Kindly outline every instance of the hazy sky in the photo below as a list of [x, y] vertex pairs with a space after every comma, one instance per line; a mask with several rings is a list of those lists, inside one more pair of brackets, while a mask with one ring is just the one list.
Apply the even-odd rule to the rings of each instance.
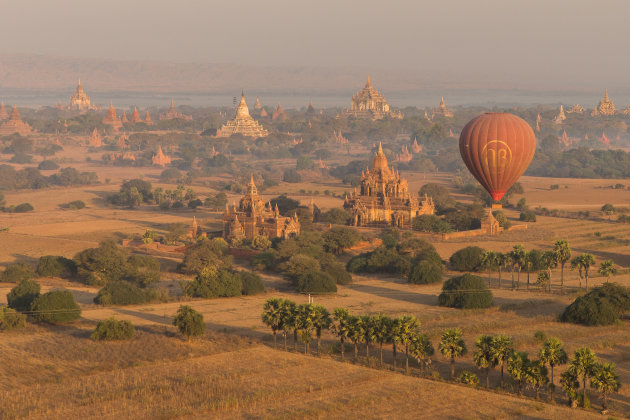
[[79, 57], [273, 65], [352, 66], [387, 69], [406, 69], [424, 77], [442, 77], [461, 82], [498, 79], [525, 85], [557, 83], [562, 87], [573, 88], [583, 85], [625, 88], [630, 87], [630, 34], [627, 28], [630, 17], [630, 0], [552, 0], [462, 0], [458, 1], [374, 0], [254, 0], [3, 0], [0, 15], [1, 53], [32, 53]]

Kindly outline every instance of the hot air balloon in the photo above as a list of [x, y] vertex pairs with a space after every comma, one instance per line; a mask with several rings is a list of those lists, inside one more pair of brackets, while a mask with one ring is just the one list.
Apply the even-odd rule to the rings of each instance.
[[499, 201], [507, 191], [525, 171], [534, 157], [536, 145], [536, 139], [532, 128], [522, 119], [512, 114], [506, 113], [486, 113], [471, 120], [462, 130], [459, 141], [460, 153], [464, 162], [472, 174], [491, 195], [495, 201]]

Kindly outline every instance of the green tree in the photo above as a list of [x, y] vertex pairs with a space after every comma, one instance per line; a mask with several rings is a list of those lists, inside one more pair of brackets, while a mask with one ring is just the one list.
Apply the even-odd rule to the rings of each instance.
[[501, 366], [501, 377], [500, 382], [502, 388], [504, 384], [504, 368], [510, 355], [514, 352], [513, 341], [511, 337], [503, 335], [498, 335], [493, 338], [492, 345], [492, 362], [494, 366]]
[[468, 352], [464, 341], [462, 337], [462, 330], [455, 328], [449, 328], [442, 334], [438, 349], [444, 357], [450, 359], [451, 367], [451, 379], [454, 379], [454, 367], [455, 359], [464, 355]]
[[513, 351], [510, 355], [507, 360], [507, 370], [513, 379], [517, 384], [517, 392], [519, 396], [522, 395], [522, 388], [526, 381], [528, 371], [530, 367], [530, 362], [527, 353], [523, 352]]
[[616, 392], [620, 389], [621, 383], [618, 375], [615, 370], [615, 365], [611, 363], [597, 363], [593, 369], [593, 373], [590, 379], [590, 383], [591, 387], [597, 390], [601, 394], [602, 400], [603, 410], [607, 410], [607, 399], [609, 394]]
[[488, 250], [483, 253], [482, 259], [482, 267], [487, 270], [488, 274], [488, 286], [490, 286], [490, 272], [496, 269], [498, 269], [499, 265], [498, 260], [498, 254], [492, 250]]
[[365, 326], [361, 317], [357, 316], [349, 316], [347, 321], [348, 323], [348, 337], [354, 346], [354, 360], [355, 364], [358, 360], [358, 345], [364, 341], [365, 337], [364, 328]]
[[0, 309], [0, 331], [7, 330], [20, 329], [25, 327], [26, 316], [19, 313], [13, 309], [8, 307], [2, 306]]
[[584, 253], [571, 260], [571, 268], [578, 268], [580, 273], [580, 277], [582, 277], [582, 272], [585, 280], [585, 288], [588, 292], [588, 284], [589, 270], [591, 266], [595, 264], [595, 260], [593, 255], [589, 253]]
[[283, 299], [279, 298], [269, 298], [263, 306], [262, 322], [272, 330], [274, 345], [274, 349], [277, 348], [277, 332], [283, 329], [283, 325], [284, 319], [283, 315], [282, 310]]
[[397, 367], [397, 350], [398, 344], [402, 343], [402, 336], [400, 320], [399, 318], [392, 319], [390, 324], [388, 340], [392, 345], [392, 356], [393, 370], [396, 371]]
[[538, 360], [531, 361], [526, 372], [526, 377], [525, 379], [528, 385], [534, 389], [536, 394], [536, 399], [538, 399], [541, 387], [545, 386], [549, 381], [547, 377], [547, 369], [542, 361]]
[[21, 312], [30, 310], [33, 301], [40, 296], [40, 285], [35, 281], [31, 279], [24, 279], [7, 294], [7, 302], [9, 307]]
[[444, 282], [442, 289], [442, 293], [438, 296], [438, 305], [463, 309], [480, 308], [486, 308], [492, 305], [493, 298], [492, 293], [488, 289], [486, 284], [481, 277], [473, 275], [467, 273], [461, 276], [453, 277]]
[[41, 321], [56, 324], [70, 322], [80, 318], [81, 313], [81, 309], [75, 300], [71, 292], [67, 290], [53, 290], [37, 297], [33, 302], [31, 306], [32, 316], [36, 321]]
[[350, 315], [347, 309], [343, 308], [336, 308], [333, 312], [333, 322], [331, 326], [331, 331], [339, 338], [340, 342], [340, 346], [341, 360], [344, 361], [345, 340], [349, 340], [350, 332], [349, 319], [350, 321]]
[[[551, 270], [556, 267], [557, 267], [558, 261], [553, 251], [545, 251], [542, 256], [541, 265], [543, 268], [545, 275], [544, 277], [547, 279], [548, 291], [551, 292]], [[540, 278], [540, 272], [539, 274], [539, 280]]]
[[127, 340], [133, 338], [135, 334], [135, 329], [131, 322], [124, 320], [118, 320], [112, 317], [104, 320], [99, 321], [95, 329], [92, 333], [90, 337], [93, 340]]
[[205, 325], [202, 314], [196, 311], [191, 307], [187, 305], [181, 305], [173, 319], [173, 325], [177, 327], [181, 334], [185, 335], [189, 343], [191, 341], [191, 337], [202, 335], [205, 329]]
[[587, 394], [586, 384], [589, 378], [594, 375], [596, 366], [598, 360], [594, 352], [588, 348], [580, 348], [575, 351], [573, 358], [570, 361], [570, 368], [574, 370], [577, 377], [581, 380], [583, 392], [582, 406], [586, 408], [590, 405]]
[[493, 350], [493, 337], [490, 335], [483, 335], [475, 341], [476, 350], [473, 355], [473, 359], [476, 366], [481, 370], [485, 370], [486, 384], [486, 388], [489, 388], [489, 370], [495, 366], [495, 362]]
[[375, 341], [379, 343], [379, 365], [382, 369], [383, 363], [383, 345], [388, 341], [388, 337], [392, 320], [384, 314], [378, 314], [372, 318], [373, 327], [373, 332]]
[[317, 356], [320, 356], [321, 346], [321, 338], [322, 330], [329, 329], [332, 322], [330, 314], [326, 308], [320, 305], [313, 305], [312, 312], [312, 322], [314, 326], [317, 340]]
[[313, 304], [299, 304], [296, 309], [296, 322], [299, 332], [300, 339], [304, 345], [304, 354], [308, 354], [310, 351], [310, 343], [312, 338], [312, 334], [315, 329], [314, 320], [315, 317]]
[[564, 240], [557, 240], [554, 245], [553, 252], [555, 262], [560, 265], [561, 269], [561, 293], [564, 289], [564, 267], [566, 263], [570, 260], [571, 256], [571, 249], [568, 241]]
[[424, 375], [426, 367], [432, 362], [430, 358], [434, 353], [434, 348], [431, 342], [426, 334], [414, 334], [409, 341], [409, 351], [412, 357], [415, 358], [420, 366], [421, 374]]
[[508, 257], [510, 261], [512, 274], [512, 288], [515, 289], [513, 274], [514, 270], [518, 271], [517, 272], [517, 284], [516, 288], [520, 288], [520, 273], [522, 269], [526, 264], [526, 251], [522, 245], [515, 245], [512, 250], [508, 253]]
[[409, 350], [413, 337], [419, 334], [420, 324], [419, 320], [415, 316], [409, 315], [403, 315], [398, 318], [400, 332], [401, 344], [404, 345], [405, 351], [405, 370], [408, 375], [409, 372]]
[[[557, 337], [549, 337], [544, 343], [539, 352], [538, 356], [541, 362], [545, 365], [549, 365], [551, 372], [551, 384], [555, 386], [554, 379], [554, 370], [555, 366], [566, 364], [568, 360], [568, 355], [564, 349], [563, 344]], [[553, 399], [553, 392], [550, 397]]]
[[329, 252], [336, 254], [341, 254], [346, 249], [356, 245], [360, 238], [359, 234], [353, 229], [349, 228], [335, 227], [323, 234], [322, 236], [324, 240], [324, 248]]
[[572, 407], [575, 407], [578, 399], [578, 392], [580, 385], [579, 378], [577, 374], [576, 370], [572, 365], [561, 374], [560, 382], [563, 390], [567, 395], [569, 399], [569, 402]]
[[530, 286], [530, 274], [533, 270], [535, 272], [544, 269], [543, 262], [543, 254], [540, 250], [534, 249], [526, 253], [525, 260], [525, 264], [524, 268], [526, 269], [527, 275], [527, 290]]
[[604, 261], [600, 263], [600, 266], [598, 270], [598, 273], [606, 277], [608, 283], [609, 282], [611, 277], [616, 274], [617, 270], [614, 265], [613, 261], [609, 259]]
[[[287, 337], [288, 333], [296, 331], [295, 324], [296, 304], [292, 301], [288, 299], [283, 299], [280, 306], [282, 319], [282, 331], [284, 343], [284, 350], [287, 351]], [[297, 333], [294, 333], [294, 344], [297, 345]]]

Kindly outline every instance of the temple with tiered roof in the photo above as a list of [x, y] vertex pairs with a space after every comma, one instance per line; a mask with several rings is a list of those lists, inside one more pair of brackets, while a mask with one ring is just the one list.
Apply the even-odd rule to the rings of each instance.
[[272, 115], [272, 121], [278, 120], [283, 121], [287, 120], [288, 116], [284, 111], [279, 103], [278, 102], [277, 108]]
[[447, 108], [445, 104], [444, 98], [442, 95], [440, 102], [440, 103], [437, 108], [434, 109], [432, 113], [432, 118], [437, 117], [435, 116], [449, 118], [454, 116], [453, 112]]
[[559, 114], [554, 118], [553, 122], [557, 124], [561, 124], [566, 120], [566, 116], [563, 109], [563, 105], [561, 103]]
[[97, 107], [93, 106], [89, 97], [85, 92], [82, 86], [80, 78], [79, 77], [77, 87], [75, 92], [70, 98], [69, 109], [82, 111], [91, 110], [97, 109]]
[[583, 114], [584, 110], [584, 109], [580, 104], [576, 104], [566, 111], [567, 114], [573, 114], [571, 113], [579, 114]]
[[183, 113], [177, 111], [175, 108], [173, 99], [171, 99], [170, 107], [168, 111], [165, 112], [160, 114], [159, 117], [160, 120], [170, 120], [174, 119], [187, 120], [193, 120], [192, 116], [188, 115], [184, 115]]
[[157, 153], [152, 157], [152, 165], [157, 166], [165, 166], [169, 164], [171, 164], [171, 158], [163, 153], [161, 146], [159, 146], [158, 149]]
[[117, 130], [121, 128], [123, 124], [123, 122], [119, 119], [118, 118], [116, 114], [116, 110], [113, 106], [113, 104], [110, 100], [110, 105], [106, 115], [104, 119], [103, 118], [102, 123], [110, 126]]
[[142, 122], [138, 111], [136, 106], [134, 106], [134, 109], [131, 116], [129, 120], [130, 123], [135, 124], [141, 122]]
[[613, 101], [609, 97], [607, 90], [605, 92], [603, 99], [599, 103], [597, 107], [597, 114], [595, 115], [611, 116], [615, 114], [615, 106]]
[[368, 76], [366, 84], [364, 88], [356, 94], [352, 96], [350, 109], [346, 109], [337, 117], [351, 117], [377, 120], [387, 117], [391, 118], [402, 119], [402, 114], [391, 109], [385, 98], [381, 93], [374, 89]]
[[231, 206], [226, 206], [223, 217], [223, 237], [230, 242], [239, 242], [246, 239], [250, 241], [259, 236], [264, 236], [268, 238], [281, 238], [285, 239], [299, 235], [301, 226], [296, 214], [292, 216], [287, 217], [280, 215], [277, 205], [273, 209], [270, 203], [265, 204], [258, 192], [252, 175], [246, 194], [240, 200], [238, 207], [234, 204]]
[[148, 125], [153, 125], [155, 124], [152, 120], [150, 116], [150, 113], [147, 109], [145, 116], [144, 123]]
[[25, 135], [32, 134], [34, 131], [29, 124], [21, 120], [20, 114], [16, 106], [14, 104], [12, 111], [8, 120], [4, 121], [0, 127], [0, 135], [9, 135], [17, 133], [21, 135]]
[[0, 103], [0, 121], [4, 121], [9, 119], [9, 115], [7, 112], [3, 101], [1, 102]]
[[229, 137], [235, 134], [239, 134], [243, 136], [258, 138], [259, 137], [265, 137], [270, 133], [255, 120], [251, 116], [244, 97], [244, 93], [242, 93], [241, 100], [236, 110], [235, 118], [226, 122], [217, 132], [217, 137]]
[[412, 219], [417, 216], [427, 214], [434, 214], [435, 208], [432, 198], [425, 195], [421, 201], [414, 195], [409, 193], [407, 180], [400, 177], [399, 173], [389, 168], [387, 160], [380, 143], [378, 149], [373, 158], [372, 167], [361, 174], [361, 188], [359, 193], [355, 191], [344, 201], [344, 208], [350, 211], [353, 217], [353, 226], [370, 226], [385, 227], [390, 226], [403, 228], [411, 226]]
[[87, 141], [87, 145], [91, 147], [102, 147], [103, 143], [102, 140], [103, 140], [96, 127], [93, 130], [93, 131]]

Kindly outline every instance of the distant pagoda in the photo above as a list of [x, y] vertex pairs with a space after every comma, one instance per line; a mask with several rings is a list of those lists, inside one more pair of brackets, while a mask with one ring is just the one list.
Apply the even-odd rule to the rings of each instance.
[[113, 106], [113, 104], [110, 100], [110, 105], [106, 115], [104, 119], [103, 118], [102, 123], [110, 126], [117, 130], [121, 128], [123, 123], [117, 116], [116, 114], [116, 110]]
[[272, 115], [272, 121], [278, 120], [283, 121], [287, 120], [288, 116], [284, 111], [279, 103], [278, 104], [277, 108]]
[[615, 106], [613, 101], [609, 99], [608, 93], [606, 88], [605, 93], [603, 98], [599, 103], [597, 109], [599, 115], [608, 116], [614, 115], [615, 113]]
[[309, 104], [306, 111], [306, 114], [311, 116], [316, 114], [316, 111], [312, 103], [312, 101], [309, 101]]
[[159, 116], [159, 120], [170, 120], [174, 119], [187, 120], [193, 120], [192, 116], [188, 115], [184, 115], [183, 113], [177, 111], [175, 108], [173, 99], [171, 99], [170, 107], [168, 111], [160, 114]]
[[561, 103], [560, 107], [560, 111], [558, 115], [554, 118], [553, 122], [557, 124], [562, 124], [566, 119], [567, 118], [565, 114], [563, 109], [563, 105]]
[[244, 97], [244, 93], [242, 93], [241, 100], [236, 110], [235, 117], [231, 120], [226, 122], [217, 132], [217, 137], [229, 137], [235, 134], [239, 134], [243, 136], [258, 138], [261, 137], [265, 137], [270, 133], [265, 129], [255, 120], [251, 116]]
[[254, 107], [254, 110], [259, 111], [263, 108], [258, 96], [257, 95], [256, 100]]
[[3, 101], [1, 102], [0, 103], [0, 121], [4, 121], [9, 119], [9, 115], [7, 112]]
[[442, 95], [441, 100], [439, 106], [433, 110], [432, 117], [437, 117], [435, 116], [449, 118], [454, 116], [453, 112], [447, 108], [445, 104], [444, 98]]
[[83, 89], [80, 78], [79, 77], [77, 87], [75, 93], [70, 97], [70, 101], [69, 108], [72, 110], [77, 110], [81, 111], [92, 110], [97, 109], [97, 107], [93, 106], [89, 97]]
[[384, 96], [381, 93], [374, 89], [368, 76], [366, 84], [364, 88], [356, 94], [352, 96], [351, 104], [351, 108], [343, 111], [338, 117], [350, 117], [375, 120], [387, 117], [391, 118], [402, 119], [402, 114], [399, 112], [392, 111]]
[[129, 120], [131, 122], [129, 123], [135, 124], [141, 122], [142, 122], [138, 111], [136, 106], [134, 106], [134, 110]]
[[150, 125], [154, 125], [154, 123], [151, 118], [150, 115], [149, 111], [147, 109], [144, 121], [145, 124]]
[[163, 153], [161, 146], [159, 146], [158, 149], [157, 153], [152, 157], [152, 164], [156, 166], [165, 166], [169, 164], [171, 164], [171, 158]]
[[566, 111], [567, 114], [573, 114], [571, 113], [579, 114], [583, 114], [584, 110], [584, 109], [581, 105], [577, 104], [576, 104]]
[[20, 114], [16, 106], [14, 104], [12, 111], [8, 120], [4, 122], [0, 126], [0, 135], [10, 135], [16, 133], [21, 135], [25, 135], [32, 134], [34, 131], [29, 124], [21, 120]]
[[99, 133], [97, 129], [98, 128], [94, 128], [92, 133], [88, 139], [88, 146], [95, 147], [102, 147], [102, 137]]

